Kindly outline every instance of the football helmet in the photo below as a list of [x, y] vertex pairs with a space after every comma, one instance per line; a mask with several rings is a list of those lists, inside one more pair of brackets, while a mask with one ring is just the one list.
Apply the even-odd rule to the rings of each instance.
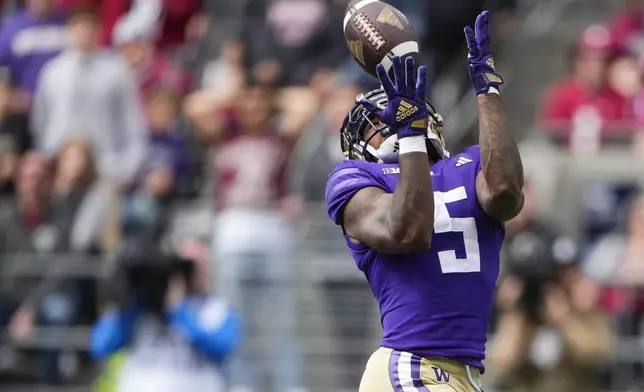
[[[386, 124], [382, 124], [376, 117], [368, 112], [359, 101], [366, 99], [384, 109], [389, 101], [384, 90], [380, 88], [357, 96], [356, 102], [344, 119], [341, 129], [341, 146], [345, 159], [365, 160], [370, 162], [391, 163], [397, 162], [398, 156], [398, 138]], [[427, 150], [430, 161], [435, 162], [450, 156], [446, 149], [442, 130], [443, 122], [442, 118], [428, 100], [425, 101], [430, 113], [429, 124], [426, 135]], [[369, 145], [370, 141], [377, 133], [386, 138], [378, 150]], [[371, 128], [375, 131], [365, 140], [365, 131]]]

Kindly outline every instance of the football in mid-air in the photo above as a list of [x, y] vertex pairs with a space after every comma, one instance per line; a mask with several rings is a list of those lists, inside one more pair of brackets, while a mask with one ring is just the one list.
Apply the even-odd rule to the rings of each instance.
[[404, 58], [411, 56], [416, 60], [416, 67], [420, 66], [419, 46], [417, 34], [405, 15], [401, 11], [382, 1], [376, 0], [353, 0], [348, 4], [344, 20], [344, 33], [348, 47], [353, 57], [364, 70], [372, 76], [376, 76], [376, 65], [382, 63], [388, 72], [391, 70], [392, 63], [391, 59], [395, 56], [401, 57], [404, 64]]

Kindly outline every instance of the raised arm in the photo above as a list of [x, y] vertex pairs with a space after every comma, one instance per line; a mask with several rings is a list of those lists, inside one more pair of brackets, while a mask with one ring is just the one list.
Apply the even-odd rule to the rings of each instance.
[[477, 177], [477, 193], [480, 204], [487, 214], [500, 222], [504, 222], [513, 218], [520, 212], [523, 205], [523, 168], [517, 145], [507, 127], [507, 118], [502, 106], [501, 98], [496, 93], [478, 96], [480, 129], [479, 140], [481, 156], [481, 171]]
[[470, 76], [477, 94], [480, 130], [479, 140], [481, 159], [481, 171], [478, 175], [476, 183], [478, 200], [486, 213], [501, 223], [513, 218], [520, 212], [523, 205], [523, 168], [518, 147], [508, 127], [507, 117], [499, 93], [499, 88], [503, 81], [496, 71], [491, 53], [489, 34], [489, 14], [486, 10], [476, 20], [475, 31], [466, 26], [465, 31], [468, 47]]
[[[365, 188], [357, 192], [345, 207], [343, 224], [347, 234], [353, 241], [363, 243], [376, 250], [385, 253], [405, 253], [426, 250], [430, 247], [433, 227], [434, 211], [433, 188], [429, 161], [426, 144], [426, 136], [429, 114], [425, 101], [426, 72], [425, 67], [420, 67], [416, 78], [413, 59], [407, 58], [404, 70], [400, 58], [393, 57], [393, 66], [396, 82], [394, 86], [381, 65], [377, 69], [379, 78], [388, 98], [388, 105], [384, 108], [377, 107], [373, 102], [362, 100], [360, 104], [395, 131], [399, 141], [400, 152], [398, 162], [401, 170], [395, 192], [389, 195], [379, 188]], [[409, 107], [408, 116], [399, 115], [401, 107]]]

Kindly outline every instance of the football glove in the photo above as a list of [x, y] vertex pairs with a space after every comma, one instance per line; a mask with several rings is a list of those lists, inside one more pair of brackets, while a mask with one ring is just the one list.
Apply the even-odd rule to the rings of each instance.
[[494, 60], [491, 54], [490, 34], [489, 23], [489, 11], [485, 11], [477, 17], [474, 30], [469, 26], [464, 29], [468, 50], [469, 75], [477, 95], [494, 93], [498, 95], [500, 86], [504, 83], [502, 77], [496, 72]]
[[429, 112], [425, 101], [426, 79], [426, 66], [420, 66], [416, 75], [413, 58], [407, 56], [404, 69], [400, 57], [394, 56], [392, 60], [395, 81], [391, 81], [384, 66], [380, 63], [376, 68], [376, 73], [388, 98], [388, 103], [384, 108], [378, 106], [373, 102], [364, 99], [359, 101], [367, 111], [376, 116], [394, 132], [396, 133], [399, 139], [409, 137], [426, 135], [428, 126]]

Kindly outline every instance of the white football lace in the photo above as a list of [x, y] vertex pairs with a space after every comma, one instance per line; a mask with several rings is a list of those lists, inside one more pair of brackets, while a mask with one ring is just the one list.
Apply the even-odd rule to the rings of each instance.
[[355, 26], [358, 32], [364, 36], [368, 41], [376, 50], [380, 50], [386, 44], [385, 40], [377, 29], [376, 29], [367, 16], [362, 13], [357, 13], [353, 20]]

